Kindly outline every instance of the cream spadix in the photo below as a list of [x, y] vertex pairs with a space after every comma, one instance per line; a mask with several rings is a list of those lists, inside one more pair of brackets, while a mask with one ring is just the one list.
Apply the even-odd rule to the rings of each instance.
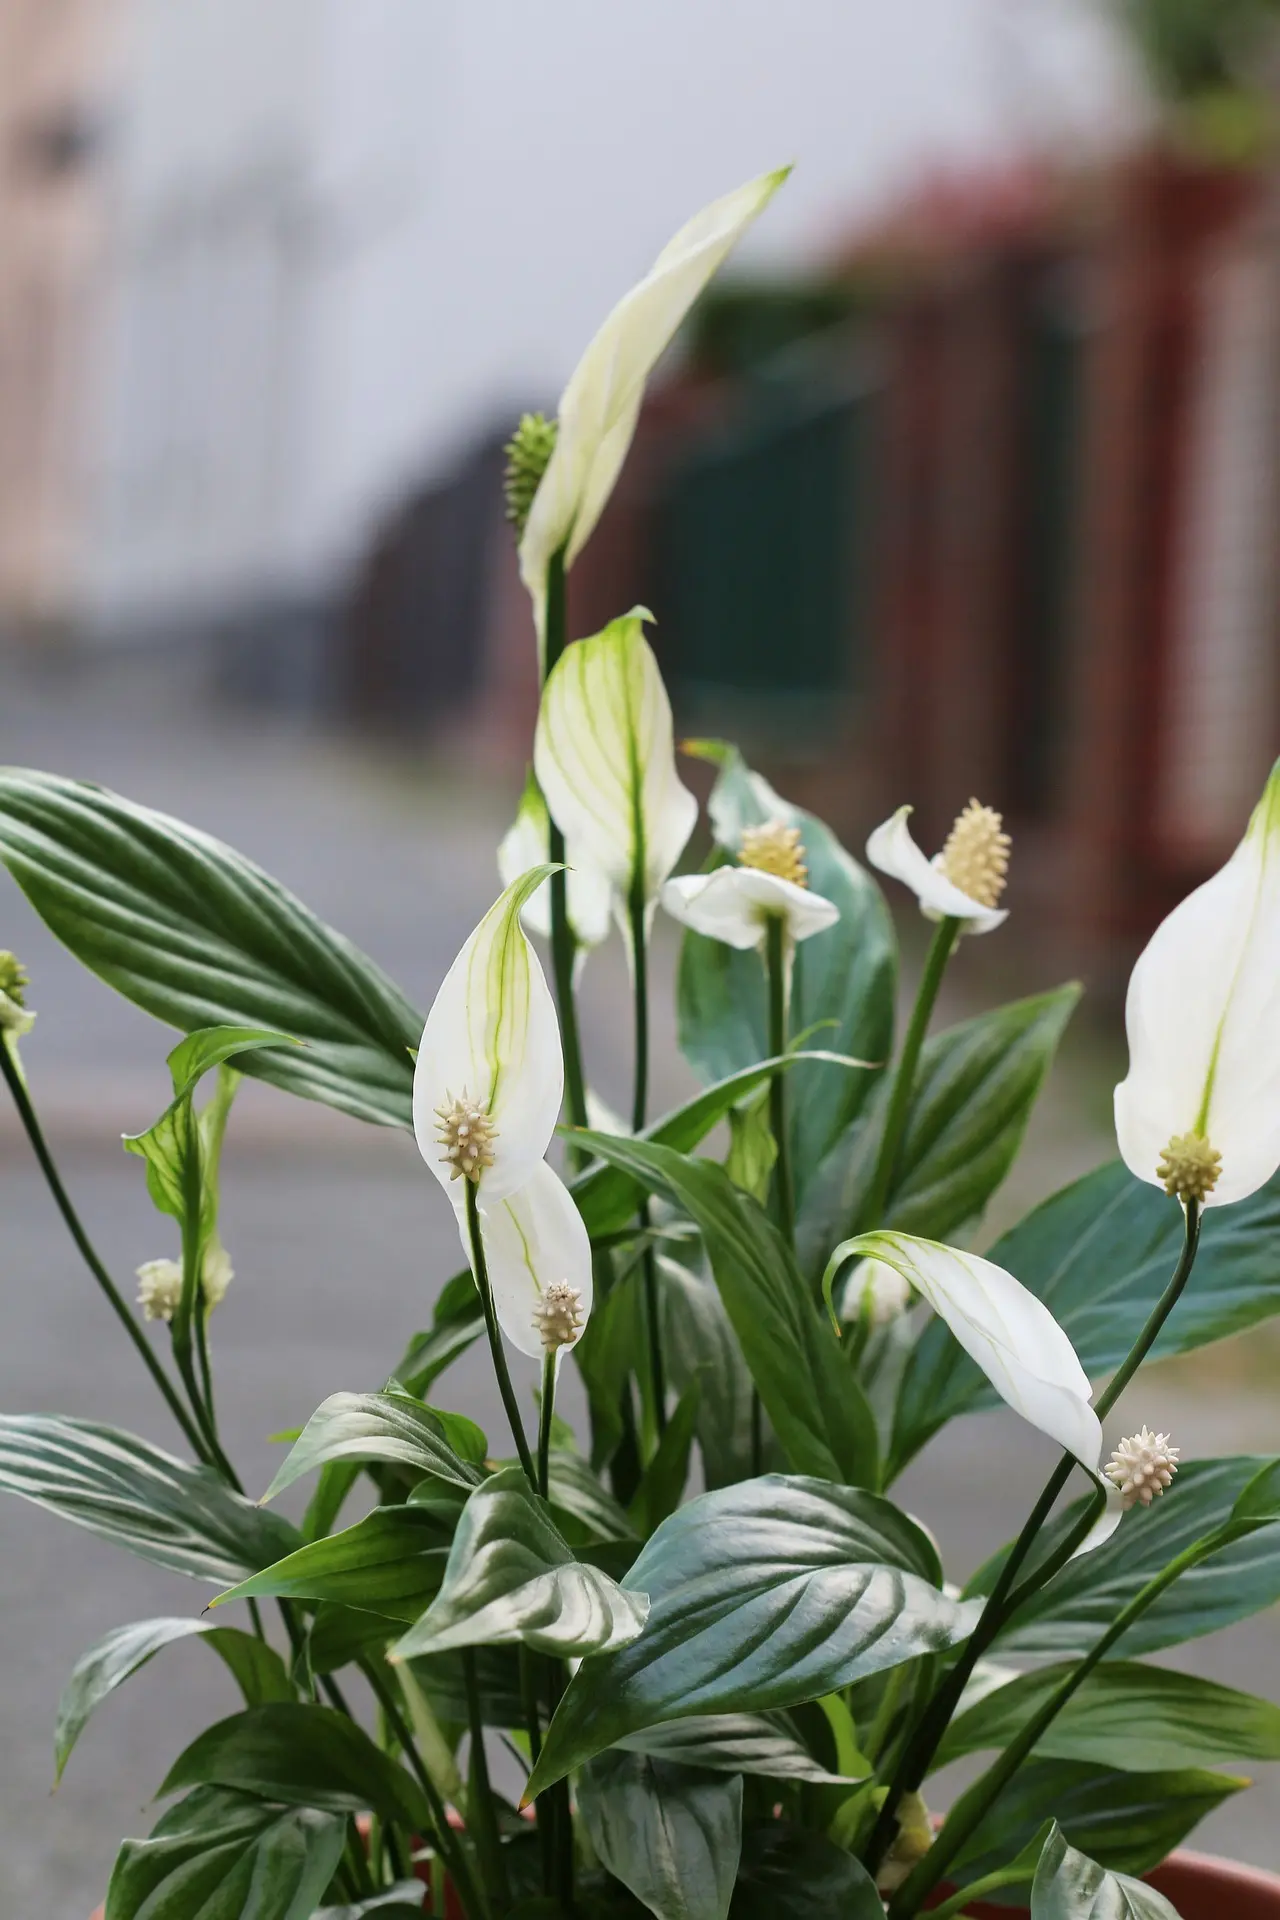
[[1238, 848], [1220, 871], [1184, 899], [1157, 929], [1132, 972], [1125, 1006], [1130, 1070], [1115, 1092], [1116, 1131], [1122, 1157], [1137, 1177], [1213, 1207], [1243, 1199], [1267, 1182], [1280, 1166], [1280, 769], [1277, 762]]
[[624, 922], [634, 886], [639, 886], [647, 913], [687, 843], [697, 817], [697, 803], [676, 772], [671, 708], [656, 660], [643, 632], [646, 611], [637, 608], [595, 635], [571, 644], [548, 676], [543, 691], [535, 739], [534, 770], [552, 816], [577, 855], [609, 880], [615, 908]]
[[647, 378], [695, 301], [749, 225], [764, 208], [790, 171], [786, 168], [759, 177], [708, 205], [681, 228], [658, 256], [649, 272], [612, 309], [586, 350], [561, 395], [554, 447], [529, 511], [519, 549], [521, 575], [532, 597], [541, 651], [544, 636], [547, 569], [553, 556], [563, 549], [570, 566], [589, 538], [611, 493], [633, 438]]
[[414, 1074], [413, 1109], [415, 1136], [424, 1159], [446, 1189], [460, 1179], [475, 1178], [486, 1205], [525, 1186], [545, 1156], [558, 1118], [563, 1088], [563, 1066], [556, 1012], [539, 960], [521, 924], [521, 910], [552, 870], [544, 865], [532, 869], [506, 889], [472, 933], [446, 975], [426, 1020]]
[[916, 895], [924, 915], [931, 920], [958, 919], [963, 933], [980, 934], [995, 930], [1008, 916], [995, 903], [1003, 889], [1009, 846], [999, 815], [973, 801], [956, 820], [944, 849], [931, 860], [914, 841], [908, 823], [912, 808], [904, 805], [870, 835], [866, 848], [867, 858], [873, 866], [909, 887]]

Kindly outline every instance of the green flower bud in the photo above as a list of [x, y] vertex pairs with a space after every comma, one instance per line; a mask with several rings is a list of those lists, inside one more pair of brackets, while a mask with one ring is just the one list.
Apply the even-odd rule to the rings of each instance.
[[558, 430], [558, 421], [546, 419], [541, 413], [524, 413], [516, 431], [504, 449], [507, 459], [504, 481], [507, 519], [514, 525], [518, 536], [522, 535], [533, 501], [554, 449]]

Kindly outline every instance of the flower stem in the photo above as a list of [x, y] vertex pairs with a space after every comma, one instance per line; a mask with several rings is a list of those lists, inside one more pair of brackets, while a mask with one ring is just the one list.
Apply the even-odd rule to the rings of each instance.
[[549, 1496], [549, 1466], [558, 1368], [556, 1350], [546, 1354], [543, 1359], [537, 1459], [537, 1490], [545, 1500]]
[[[649, 1058], [648, 956], [644, 890], [643, 856], [641, 851], [632, 884], [629, 905], [629, 923], [632, 952], [634, 1023], [634, 1065], [632, 1131], [637, 1137], [645, 1127], [647, 1115]], [[660, 1438], [666, 1429], [666, 1372], [663, 1350], [656, 1265], [652, 1245], [646, 1240], [641, 1257], [641, 1262], [649, 1352], [650, 1384], [657, 1432]], [[642, 1232], [650, 1225], [650, 1204], [647, 1198], [641, 1204], [639, 1218]]]
[[470, 1739], [467, 1809], [469, 1827], [474, 1834], [482, 1873], [490, 1899], [504, 1912], [510, 1906], [511, 1896], [489, 1775], [474, 1648], [466, 1647], [461, 1652]]
[[194, 1453], [208, 1463], [208, 1449], [155, 1353], [94, 1249], [69, 1198], [45, 1140], [29, 1094], [6, 1046], [0, 1043], [0, 1065], [34, 1153], [53, 1198], [81, 1256], [131, 1340]]
[[[557, 868], [550, 881], [552, 959], [564, 1061], [566, 1105], [572, 1126], [582, 1128], [588, 1125], [584, 1074], [574, 988], [575, 937], [568, 918], [564, 836], [552, 820], [549, 835], [548, 858]], [[559, 550], [548, 564], [545, 624], [545, 673], [549, 674], [565, 650], [567, 633], [564, 549]], [[568, 1149], [569, 1164], [575, 1168], [585, 1157], [571, 1140]]]
[[[1069, 1537], [1015, 1588], [1014, 1581], [1077, 1462], [1072, 1454], [1064, 1452], [1003, 1564], [972, 1636], [938, 1688], [905, 1748], [864, 1853], [863, 1862], [873, 1875], [894, 1839], [898, 1804], [906, 1793], [919, 1790], [963, 1692], [979, 1660], [1017, 1609], [1056, 1574], [1082, 1541], [1096, 1517], [1096, 1507]], [[1196, 1201], [1185, 1204], [1183, 1246], [1174, 1272], [1124, 1362], [1094, 1406], [1100, 1419], [1108, 1413], [1145, 1358], [1189, 1279], [1199, 1245], [1201, 1210]]]
[[[787, 1124], [784, 1068], [778, 1067], [769, 1079], [770, 1121], [775, 1146], [774, 1191], [781, 1230], [789, 1246], [794, 1250], [794, 1194]], [[768, 920], [766, 942], [766, 964], [769, 1016], [769, 1053], [779, 1059], [785, 1054], [788, 1027], [786, 926], [781, 915], [773, 915]]]
[[480, 1296], [495, 1374], [521, 1465], [532, 1488], [537, 1491], [537, 1480], [507, 1362], [501, 1331], [498, 1324], [485, 1253], [477, 1199], [477, 1183], [468, 1178], [464, 1180], [466, 1216], [473, 1271]]
[[374, 1658], [364, 1658], [359, 1661], [360, 1668], [386, 1716], [388, 1724], [421, 1788], [430, 1810], [435, 1829], [434, 1840], [436, 1853], [454, 1882], [469, 1920], [487, 1920], [489, 1908], [476, 1883], [466, 1848], [450, 1827], [445, 1804], [419, 1752], [412, 1732], [391, 1689]]
[[940, 985], [960, 929], [959, 918], [947, 917], [939, 922], [931, 944], [899, 1060], [889, 1102], [876, 1165], [860, 1219], [860, 1230], [869, 1231], [885, 1225], [884, 1214], [890, 1195], [917, 1074], [920, 1055]]

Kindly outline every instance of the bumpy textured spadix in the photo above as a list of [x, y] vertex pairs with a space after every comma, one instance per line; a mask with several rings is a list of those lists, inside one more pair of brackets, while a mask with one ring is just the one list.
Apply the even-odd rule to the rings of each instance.
[[1280, 1165], [1280, 764], [1274, 769], [1241, 843], [1222, 869], [1180, 903], [1159, 927], [1131, 973], [1126, 1005], [1130, 1071], [1115, 1092], [1116, 1130], [1121, 1153], [1134, 1175], [1153, 1184], [1168, 1184], [1162, 1165], [1193, 1174], [1189, 1135], [1204, 1168], [1214, 1173], [1211, 1187], [1201, 1177], [1205, 1207], [1237, 1202], [1264, 1184]]
[[681, 228], [658, 256], [648, 274], [617, 303], [591, 342], [561, 395], [555, 444], [528, 513], [519, 551], [521, 575], [532, 597], [541, 651], [544, 639], [547, 566], [561, 548], [570, 566], [589, 538], [611, 493], [633, 438], [647, 378], [694, 302], [744, 232], [770, 200], [790, 169], [761, 176], [709, 205]]
[[1008, 912], [996, 906], [1007, 873], [1009, 840], [1002, 830], [1001, 816], [973, 800], [955, 822], [943, 851], [930, 861], [915, 842], [907, 824], [913, 808], [904, 805], [870, 835], [865, 852], [871, 864], [909, 887], [916, 895], [923, 913], [929, 919], [958, 918], [963, 934], [980, 934], [992, 931], [1006, 920]]

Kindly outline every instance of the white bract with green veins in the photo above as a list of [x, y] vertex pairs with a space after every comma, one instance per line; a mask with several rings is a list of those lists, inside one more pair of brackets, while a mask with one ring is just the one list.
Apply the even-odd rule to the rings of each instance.
[[661, 889], [687, 844], [697, 818], [697, 802], [676, 773], [671, 707], [655, 657], [643, 633], [644, 609], [636, 609], [595, 635], [569, 645], [545, 682], [535, 738], [534, 769], [551, 814], [570, 846], [609, 882], [615, 910], [625, 930], [632, 901], [641, 899], [647, 924]]
[[540, 650], [544, 641], [547, 571], [552, 558], [563, 549], [566, 567], [571, 565], [589, 538], [612, 491], [634, 435], [648, 376], [694, 303], [741, 236], [768, 203], [789, 172], [789, 168], [762, 175], [706, 207], [683, 226], [661, 252], [647, 275], [616, 304], [590, 343], [561, 395], [555, 445], [530, 510], [519, 548], [520, 572], [533, 600]]
[[415, 1135], [420, 1151], [454, 1204], [462, 1245], [475, 1273], [466, 1204], [468, 1184], [473, 1185], [495, 1308], [504, 1333], [520, 1350], [534, 1355], [575, 1343], [585, 1325], [593, 1297], [589, 1240], [576, 1204], [545, 1158], [561, 1108], [563, 1069], [558, 1023], [541, 964], [521, 924], [521, 911], [550, 872], [546, 864], [532, 869], [507, 888], [468, 939], [443, 982], [426, 1022], [414, 1074], [413, 1109]]
[[[583, 950], [600, 945], [607, 937], [611, 921], [610, 888], [607, 881], [576, 848], [566, 848], [568, 920], [579, 950], [578, 959], [586, 958]], [[500, 843], [497, 856], [500, 877], [505, 887], [546, 859], [549, 834], [549, 812], [535, 776], [530, 771], [515, 820]], [[543, 882], [528, 899], [521, 913], [526, 928], [545, 939], [551, 936], [550, 879]]]
[[1133, 969], [1125, 1005], [1130, 1070], [1115, 1092], [1115, 1120], [1120, 1153], [1135, 1176], [1210, 1207], [1237, 1202], [1266, 1184], [1280, 1163], [1280, 763], [1276, 764], [1243, 839], [1223, 868], [1180, 903], [1159, 927]]

